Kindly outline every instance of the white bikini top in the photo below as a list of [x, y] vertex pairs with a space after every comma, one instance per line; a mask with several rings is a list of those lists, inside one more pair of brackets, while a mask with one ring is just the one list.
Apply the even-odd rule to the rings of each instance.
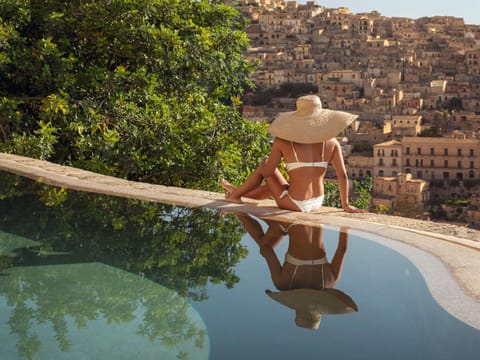
[[285, 162], [285, 167], [286, 165], [287, 172], [289, 172], [295, 169], [303, 167], [316, 167], [327, 168], [328, 166], [328, 162], [324, 160], [325, 146], [325, 142], [323, 142], [322, 161], [318, 162], [300, 162], [294, 147], [293, 142], [290, 142], [296, 161], [297, 162], [293, 162], [289, 163]]

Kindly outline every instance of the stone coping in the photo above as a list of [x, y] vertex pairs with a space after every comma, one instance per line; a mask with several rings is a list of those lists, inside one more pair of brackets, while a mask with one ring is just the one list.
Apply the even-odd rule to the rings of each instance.
[[[226, 202], [222, 193], [211, 192], [129, 181], [84, 170], [11, 154], [0, 153], [0, 170], [26, 177], [51, 185], [76, 190], [137, 199], [193, 208], [201, 207], [230, 212], [242, 212], [251, 214], [261, 218], [293, 222], [316, 226], [321, 225], [338, 227], [342, 226], [361, 233], [363, 237], [374, 239], [382, 244], [394, 240], [410, 246], [410, 250], [403, 251], [407, 257], [416, 250], [434, 256], [447, 271], [446, 277], [453, 277], [456, 283], [444, 287], [445, 275], [436, 288], [442, 287], [443, 294], [432, 294], [441, 302], [449, 297], [445, 289], [459, 286], [462, 291], [463, 301], [458, 296], [449, 300], [449, 305], [441, 304], [446, 308], [455, 308], [450, 312], [463, 313], [463, 320], [480, 329], [480, 231], [460, 226], [370, 213], [362, 214], [348, 214], [339, 209], [325, 207], [313, 213], [302, 213], [279, 209], [273, 201], [250, 201], [239, 205]], [[440, 270], [430, 276], [433, 282], [442, 270], [436, 264], [435, 268]], [[424, 267], [423, 275], [428, 277], [429, 269]], [[425, 257], [425, 263], [434, 263]]]

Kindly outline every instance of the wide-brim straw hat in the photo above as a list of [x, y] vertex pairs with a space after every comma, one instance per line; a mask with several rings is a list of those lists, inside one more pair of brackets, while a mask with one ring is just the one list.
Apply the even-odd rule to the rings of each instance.
[[336, 110], [323, 109], [321, 101], [319, 97], [315, 95], [308, 95], [297, 98], [296, 105], [297, 111], [279, 113], [270, 126], [268, 132], [274, 136], [287, 140], [299, 143], [309, 144], [323, 142], [336, 136], [343, 130], [349, 126], [358, 116], [350, 113]]
[[358, 312], [358, 307], [351, 297], [340, 290], [331, 288], [323, 289], [296, 289], [274, 292], [267, 290], [267, 295], [281, 304], [295, 310], [296, 316], [295, 321], [298, 326], [311, 329], [318, 329], [322, 315], [334, 315]]

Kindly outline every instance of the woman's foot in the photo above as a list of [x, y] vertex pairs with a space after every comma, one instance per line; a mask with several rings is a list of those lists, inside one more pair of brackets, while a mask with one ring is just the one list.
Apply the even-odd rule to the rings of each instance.
[[221, 184], [222, 188], [226, 191], [225, 198], [227, 201], [235, 203], [242, 203], [241, 198], [239, 198], [232, 196], [232, 192], [237, 188], [227, 181], [228, 180], [222, 179]]
[[222, 179], [221, 184], [222, 187], [227, 193], [229, 195], [237, 188], [234, 186], [226, 180], [224, 179]]

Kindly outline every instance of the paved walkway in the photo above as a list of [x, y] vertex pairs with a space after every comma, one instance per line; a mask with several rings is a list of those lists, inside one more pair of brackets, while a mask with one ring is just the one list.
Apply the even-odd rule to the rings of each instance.
[[[445, 286], [446, 280], [452, 273], [455, 283], [450, 286], [459, 286], [465, 296], [463, 302], [457, 297], [449, 300], [449, 305], [441, 304], [457, 316], [463, 316], [480, 329], [480, 251], [480, 231], [464, 227], [376, 214], [348, 214], [338, 209], [325, 207], [314, 213], [300, 213], [278, 209], [273, 201], [250, 202], [242, 204], [234, 204], [226, 202], [223, 194], [129, 181], [44, 161], [4, 153], [0, 153], [0, 170], [16, 174], [48, 184], [76, 190], [144, 200], [188, 207], [202, 207], [221, 210], [247, 212], [259, 217], [312, 225], [345, 226], [352, 230], [401, 252], [414, 261], [418, 261], [419, 252], [432, 256], [448, 271], [446, 275], [440, 270], [431, 271], [438, 268], [433, 259], [423, 256], [421, 263], [416, 263], [427, 281], [436, 285], [430, 287], [433, 295], [441, 302], [452, 296], [451, 287]], [[394, 240], [412, 246], [400, 248], [384, 238]], [[472, 306], [478, 310], [472, 321]]]

